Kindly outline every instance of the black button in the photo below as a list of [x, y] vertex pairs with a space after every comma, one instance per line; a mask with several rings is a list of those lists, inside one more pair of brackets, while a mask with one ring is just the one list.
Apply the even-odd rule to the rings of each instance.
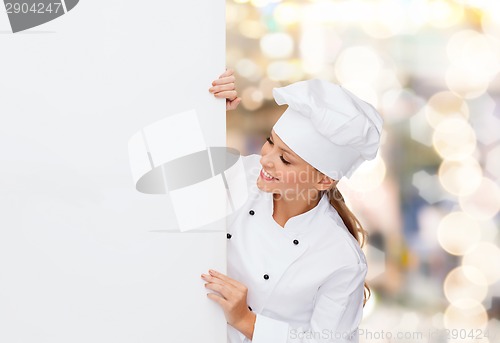
[[267, 274], [266, 274], [263, 276], [265, 280], [268, 280], [269, 279], [269, 275]]
[[299, 242], [298, 240], [294, 240], [293, 242], [296, 246], [297, 244], [298, 246]]
[[251, 312], [252, 310], [252, 309], [249, 305], [248, 307]]
[[230, 233], [227, 233], [227, 239], [230, 239], [232, 236]]
[[249, 213], [250, 215], [254, 215], [255, 214], [254, 210], [250, 210]]

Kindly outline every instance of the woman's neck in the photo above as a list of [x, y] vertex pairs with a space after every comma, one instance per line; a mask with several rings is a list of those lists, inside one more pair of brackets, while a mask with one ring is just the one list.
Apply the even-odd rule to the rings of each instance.
[[273, 217], [276, 222], [282, 227], [284, 227], [287, 221], [291, 218], [306, 212], [317, 206], [321, 198], [321, 192], [315, 191], [312, 195], [305, 199], [301, 197], [295, 197], [292, 199], [288, 199], [285, 197], [278, 194], [273, 194]]

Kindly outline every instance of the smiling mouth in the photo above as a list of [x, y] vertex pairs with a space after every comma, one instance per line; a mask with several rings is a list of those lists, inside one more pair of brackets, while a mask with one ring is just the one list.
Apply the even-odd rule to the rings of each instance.
[[261, 169], [260, 175], [264, 180], [269, 181], [278, 180], [278, 179], [274, 177], [263, 169]]

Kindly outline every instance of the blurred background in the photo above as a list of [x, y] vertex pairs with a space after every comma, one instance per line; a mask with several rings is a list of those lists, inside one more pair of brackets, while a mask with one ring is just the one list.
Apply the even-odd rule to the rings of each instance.
[[370, 235], [365, 251], [369, 261], [368, 283], [373, 294], [366, 305], [360, 331], [360, 342], [500, 342], [500, 248], [499, 222], [500, 194], [500, 3], [496, 0], [377, 0], [324, 1], [227, 0], [227, 66], [235, 70], [238, 92], [243, 101], [238, 109], [227, 114], [227, 143], [246, 154], [258, 153], [273, 125], [285, 108], [277, 106], [272, 97], [272, 88], [286, 85], [295, 81], [317, 77], [339, 83], [376, 107], [385, 119], [381, 150], [375, 160], [364, 163], [349, 180], [343, 179], [339, 186], [348, 204]]

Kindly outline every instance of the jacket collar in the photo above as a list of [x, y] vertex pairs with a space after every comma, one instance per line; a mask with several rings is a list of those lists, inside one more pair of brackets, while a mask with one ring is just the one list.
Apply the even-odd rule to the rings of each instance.
[[276, 228], [297, 234], [304, 233], [312, 229], [314, 225], [314, 222], [320, 220], [331, 205], [325, 191], [317, 205], [313, 208], [301, 214], [289, 218], [284, 227], [282, 227], [276, 222], [272, 216], [274, 210], [273, 197], [273, 193], [264, 192], [259, 190], [262, 194], [263, 207], [266, 213], [265, 214]]

